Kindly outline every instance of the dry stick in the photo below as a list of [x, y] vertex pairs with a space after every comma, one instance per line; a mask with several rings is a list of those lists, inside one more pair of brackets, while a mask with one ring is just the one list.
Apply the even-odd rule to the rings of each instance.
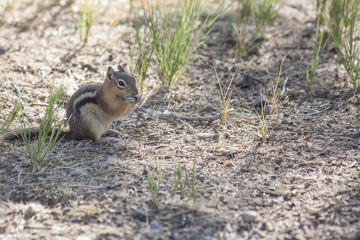
[[174, 113], [166, 114], [159, 114], [152, 112], [149, 111], [144, 107], [137, 106], [136, 108], [141, 111], [152, 116], [155, 116], [159, 118], [168, 119], [174, 118], [177, 119], [189, 121], [207, 121], [211, 122], [213, 121], [221, 118], [221, 114], [220, 113], [212, 116], [200, 117], [190, 117], [178, 115]]
[[253, 76], [249, 76], [251, 75], [241, 73], [241, 75], [242, 75], [256, 81], [260, 83], [264, 84], [264, 81], [260, 79]]
[[307, 114], [306, 116], [308, 117], [322, 113], [330, 109], [330, 107], [326, 107], [325, 109], [311, 113]]
[[286, 84], [288, 80], [288, 77], [286, 77], [283, 83], [282, 90], [280, 96], [280, 98], [283, 96], [286, 90]]
[[349, 207], [357, 206], [360, 205], [360, 202], [351, 202], [349, 203], [340, 205], [334, 208], [334, 211], [338, 211], [342, 208]]
[[44, 230], [52, 230], [52, 227], [39, 227], [26, 225], [23, 227], [26, 229]]

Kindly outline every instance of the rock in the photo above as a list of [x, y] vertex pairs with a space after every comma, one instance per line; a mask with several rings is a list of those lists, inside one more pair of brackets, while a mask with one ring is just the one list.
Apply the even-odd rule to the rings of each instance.
[[238, 206], [236, 205], [229, 205], [229, 209], [232, 210], [238, 210]]
[[106, 165], [116, 162], [117, 159], [111, 156], [108, 156], [108, 157], [104, 164]]
[[20, 173], [20, 171], [21, 173], [23, 169], [22, 169], [20, 165], [16, 165], [13, 170], [14, 170]]
[[269, 105], [269, 104], [266, 97], [261, 95], [256, 98], [253, 104], [253, 107], [258, 114], [261, 115], [263, 112], [265, 115], [269, 115], [270, 113], [270, 108], [273, 106]]
[[253, 222], [257, 217], [257, 212], [255, 211], [250, 210], [248, 211], [247, 211], [241, 215], [243, 221], [246, 222]]
[[253, 107], [256, 108], [261, 108], [263, 106], [269, 105], [268, 104], [267, 100], [265, 96], [261, 95], [262, 96], [258, 96], [255, 100], [253, 104]]
[[356, 139], [360, 138], [360, 132], [355, 134], [351, 137], [355, 139]]
[[246, 75], [244, 75], [243, 80], [241, 86], [241, 88], [248, 88], [254, 85], [254, 81], [250, 76]]
[[88, 71], [97, 73], [98, 72], [98, 68], [94, 67], [90, 64], [84, 64], [80, 67], [84, 70], [86, 70], [87, 68]]
[[94, 193], [92, 193], [86, 197], [86, 200], [89, 201], [93, 200], [98, 198], [98, 196]]

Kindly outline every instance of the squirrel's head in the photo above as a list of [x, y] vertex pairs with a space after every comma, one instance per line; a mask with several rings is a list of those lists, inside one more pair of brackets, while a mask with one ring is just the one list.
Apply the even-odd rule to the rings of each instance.
[[141, 98], [138, 94], [139, 94], [138, 90], [136, 86], [136, 81], [134, 77], [129, 74], [125, 72], [124, 68], [122, 66], [118, 65], [118, 70], [120, 71], [114, 71], [114, 70], [111, 66], [109, 67], [108, 68], [104, 85], [106, 85], [108, 89], [107, 90], [107, 94], [111, 94], [125, 101], [135, 103], [139, 102]]

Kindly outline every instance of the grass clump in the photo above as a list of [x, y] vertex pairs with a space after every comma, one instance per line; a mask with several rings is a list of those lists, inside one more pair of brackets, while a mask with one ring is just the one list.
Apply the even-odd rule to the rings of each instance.
[[179, 161], [177, 168], [174, 172], [174, 178], [173, 191], [172, 195], [174, 196], [180, 189], [181, 196], [184, 198], [186, 194], [185, 191], [185, 185], [183, 179], [182, 167]]
[[150, 168], [149, 167], [147, 174], [148, 185], [150, 193], [151, 199], [152, 204], [157, 205], [159, 199], [158, 199], [160, 183], [160, 179], [159, 175], [157, 178], [158, 180], [156, 181], [154, 173], [152, 172]]
[[181, 198], [185, 198], [187, 197], [192, 200], [193, 200], [193, 203], [200, 203], [196, 201], [198, 199], [199, 195], [206, 196], [218, 203], [222, 205], [224, 205], [224, 203], [210, 193], [203, 189], [203, 187], [199, 186], [196, 182], [196, 169], [197, 159], [195, 155], [190, 175], [187, 170], [183, 171], [183, 168], [179, 162], [178, 166], [174, 172], [174, 178], [173, 191], [172, 196], [176, 195], [179, 191], [181, 195]]
[[193, 161], [193, 166], [191, 171], [191, 175], [189, 178], [189, 175], [187, 171], [185, 171], [185, 176], [183, 173], [183, 169], [180, 163], [178, 163], [178, 166], [174, 172], [174, 180], [172, 196], [173, 196], [178, 192], [180, 191], [181, 197], [184, 198], [188, 195], [189, 198], [194, 200], [198, 197], [199, 193], [205, 193], [205, 192], [200, 186], [196, 185], [196, 181], [195, 183], [196, 177], [195, 173], [196, 165], [196, 157]]
[[232, 93], [232, 89], [231, 87], [232, 83], [237, 71], [236, 70], [234, 74], [226, 88], [224, 90], [221, 84], [220, 79], [216, 71], [215, 65], [214, 67], [215, 75], [218, 82], [220, 91], [219, 100], [220, 107], [221, 121], [221, 130], [218, 141], [218, 147], [219, 147], [222, 141], [224, 134], [226, 123], [227, 114], [229, 113], [230, 109], [230, 102]]
[[[180, 194], [181, 199], [188, 200], [193, 200], [193, 203], [198, 203], [197, 199], [201, 195], [205, 195], [219, 203], [224, 204], [220, 200], [214, 197], [200, 186], [196, 182], [196, 167], [197, 161], [195, 156], [191, 170], [189, 170], [183, 167], [179, 161], [176, 168], [174, 171], [171, 198], [178, 194]], [[150, 203], [156, 206], [159, 204], [159, 194], [160, 188], [161, 178], [159, 174], [156, 175], [149, 167], [147, 173], [147, 181], [150, 194]]]
[[176, 7], [182, 11], [173, 10], [173, 11], [166, 9], [162, 11], [155, 9], [153, 5], [149, 4], [149, 9], [145, 15], [146, 21], [151, 34], [154, 51], [158, 66], [157, 68], [157, 72], [162, 84], [168, 87], [174, 86], [182, 76], [187, 66], [190, 62], [189, 59], [191, 55], [203, 42], [204, 37], [210, 33], [212, 23], [220, 16], [222, 3], [220, 4], [214, 15], [210, 17], [208, 16], [205, 20], [201, 22], [200, 17], [203, 14], [208, 1], [196, 0], [186, 0], [182, 6], [180, 2]]
[[266, 143], [268, 136], [268, 131], [271, 125], [271, 122], [273, 117], [275, 113], [278, 108], [278, 104], [281, 97], [284, 94], [285, 88], [284, 88], [288, 79], [287, 78], [284, 80], [283, 87], [284, 85], [283, 90], [279, 90], [279, 85], [282, 73], [282, 68], [283, 60], [280, 65], [279, 70], [275, 77], [272, 81], [272, 85], [271, 87], [270, 94], [260, 96], [260, 111], [256, 111], [260, 121], [260, 128], [261, 138], [264, 143]]
[[80, 41], [83, 42], [83, 45], [86, 45], [89, 35], [91, 27], [96, 16], [96, 13], [99, 7], [101, 2], [99, 1], [96, 3], [90, 0], [84, 0], [81, 5], [81, 8], [78, 17], [78, 28], [80, 35]]
[[[242, 56], [246, 56], [253, 48], [250, 47], [246, 45], [246, 43], [248, 39], [248, 31], [247, 26], [245, 23], [241, 23], [237, 25], [233, 23], [232, 22], [232, 26], [234, 31], [236, 35], [235, 55], [236, 60], [238, 61]], [[254, 47], [256, 47], [255, 44]]]
[[253, 4], [251, 8], [251, 12], [252, 20], [255, 26], [256, 30], [257, 34], [258, 33], [264, 30], [268, 25], [275, 17], [277, 13], [279, 6], [279, 0], [256, 0], [258, 1], [253, 1]]
[[[7, 116], [2, 124], [0, 124], [0, 134], [1, 134], [7, 130], [11, 124], [15, 119], [18, 115], [20, 111], [22, 108], [22, 104], [18, 102], [17, 101], [14, 105], [14, 106], [8, 116]], [[14, 90], [10, 90], [5, 99], [3, 100], [1, 105], [0, 106], [0, 115], [1, 113], [8, 101], [10, 93]]]
[[[40, 166], [47, 155], [55, 146], [61, 139], [60, 134], [64, 126], [63, 121], [59, 120], [58, 115], [58, 111], [63, 100], [61, 94], [62, 88], [60, 87], [58, 91], [54, 93], [54, 89], [52, 87], [46, 111], [45, 116], [42, 120], [40, 126], [38, 137], [32, 142], [31, 136], [29, 131], [27, 131], [25, 121], [23, 116], [23, 124], [22, 139], [25, 144], [26, 150], [35, 171], [40, 171]], [[47, 141], [48, 135], [50, 135], [49, 139]]]
[[310, 68], [309, 66], [306, 71], [306, 75], [307, 91], [309, 92], [313, 83], [315, 75], [315, 72], [319, 64], [321, 56], [328, 41], [328, 39], [324, 40], [324, 37], [325, 29], [320, 27], [321, 18], [317, 17], [317, 28], [315, 40], [315, 48], [312, 56]]
[[337, 54], [341, 62], [344, 67], [352, 85], [357, 91], [360, 87], [360, 21], [359, 23], [360, 15], [360, 0], [331, 0], [327, 13], [326, 22], [336, 49]]
[[[133, 73], [137, 80], [137, 86], [141, 94], [142, 94], [146, 86], [146, 81], [148, 68], [149, 68], [154, 49], [152, 46], [150, 33], [149, 29], [144, 26], [142, 27], [137, 21], [134, 26], [136, 36], [135, 38], [138, 54], [137, 52], [137, 57], [134, 65], [130, 63], [132, 73]], [[131, 40], [129, 38], [129, 49], [130, 57], [133, 61], [134, 57], [134, 50], [132, 46]]]
[[[262, 36], [264, 31], [267, 26], [275, 17], [279, 8], [279, 0], [238, 0], [238, 4], [239, 8], [238, 14], [230, 19], [230, 24], [235, 33], [236, 42], [235, 49], [235, 57], [238, 61], [241, 57], [245, 56], [259, 46], [260, 46], [263, 41]], [[250, 27], [253, 25], [255, 27]]]
[[190, 199], [191, 197], [194, 201], [196, 199], [200, 192], [201, 193], [205, 193], [205, 192], [200, 186], [196, 185], [195, 181], [195, 177], [196, 161], [196, 157], [193, 162], [192, 174], [191, 177], [190, 194]]
[[238, 22], [243, 22], [245, 21], [252, 16], [252, 9], [254, 4], [253, 2], [255, 1], [251, 0], [238, 0], [239, 5], [241, 6], [239, 11], [238, 18]]

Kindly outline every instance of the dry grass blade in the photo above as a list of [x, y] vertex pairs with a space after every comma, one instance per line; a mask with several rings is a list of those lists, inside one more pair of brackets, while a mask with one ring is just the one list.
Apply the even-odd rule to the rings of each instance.
[[218, 82], [220, 91], [219, 100], [220, 107], [221, 121], [221, 132], [219, 136], [218, 143], [218, 147], [219, 147], [223, 138], [226, 122], [227, 114], [229, 113], [230, 109], [230, 103], [232, 92], [232, 88], [231, 88], [233, 80], [238, 70], [237, 68], [230, 81], [230, 82], [226, 88], [226, 89], [225, 93], [224, 90], [221, 84], [221, 82], [216, 70], [215, 65], [212, 67], [214, 68], [215, 76]]
[[[278, 72], [275, 78], [272, 82], [271, 91], [271, 98], [267, 95], [261, 96], [261, 98], [260, 102], [261, 106], [260, 113], [256, 112], [260, 121], [260, 129], [262, 141], [265, 143], [267, 140], [269, 127], [271, 126], [271, 121], [278, 107], [278, 105], [280, 98], [284, 95], [285, 89], [286, 84], [289, 78], [285, 78], [284, 80], [282, 89], [279, 89], [279, 84], [282, 74], [282, 68], [285, 57], [284, 57], [281, 62]], [[270, 75], [269, 71], [268, 74]]]
[[[5, 131], [7, 131], [12, 122], [13, 122], [18, 115], [22, 108], [22, 104], [18, 102], [16, 102], [13, 107], [11, 111], [5, 119], [3, 123], [1, 124], [0, 125], [0, 134]], [[0, 106], [0, 113], [1, 113], [8, 101], [10, 93], [14, 90], [12, 89], [5, 98]]]

